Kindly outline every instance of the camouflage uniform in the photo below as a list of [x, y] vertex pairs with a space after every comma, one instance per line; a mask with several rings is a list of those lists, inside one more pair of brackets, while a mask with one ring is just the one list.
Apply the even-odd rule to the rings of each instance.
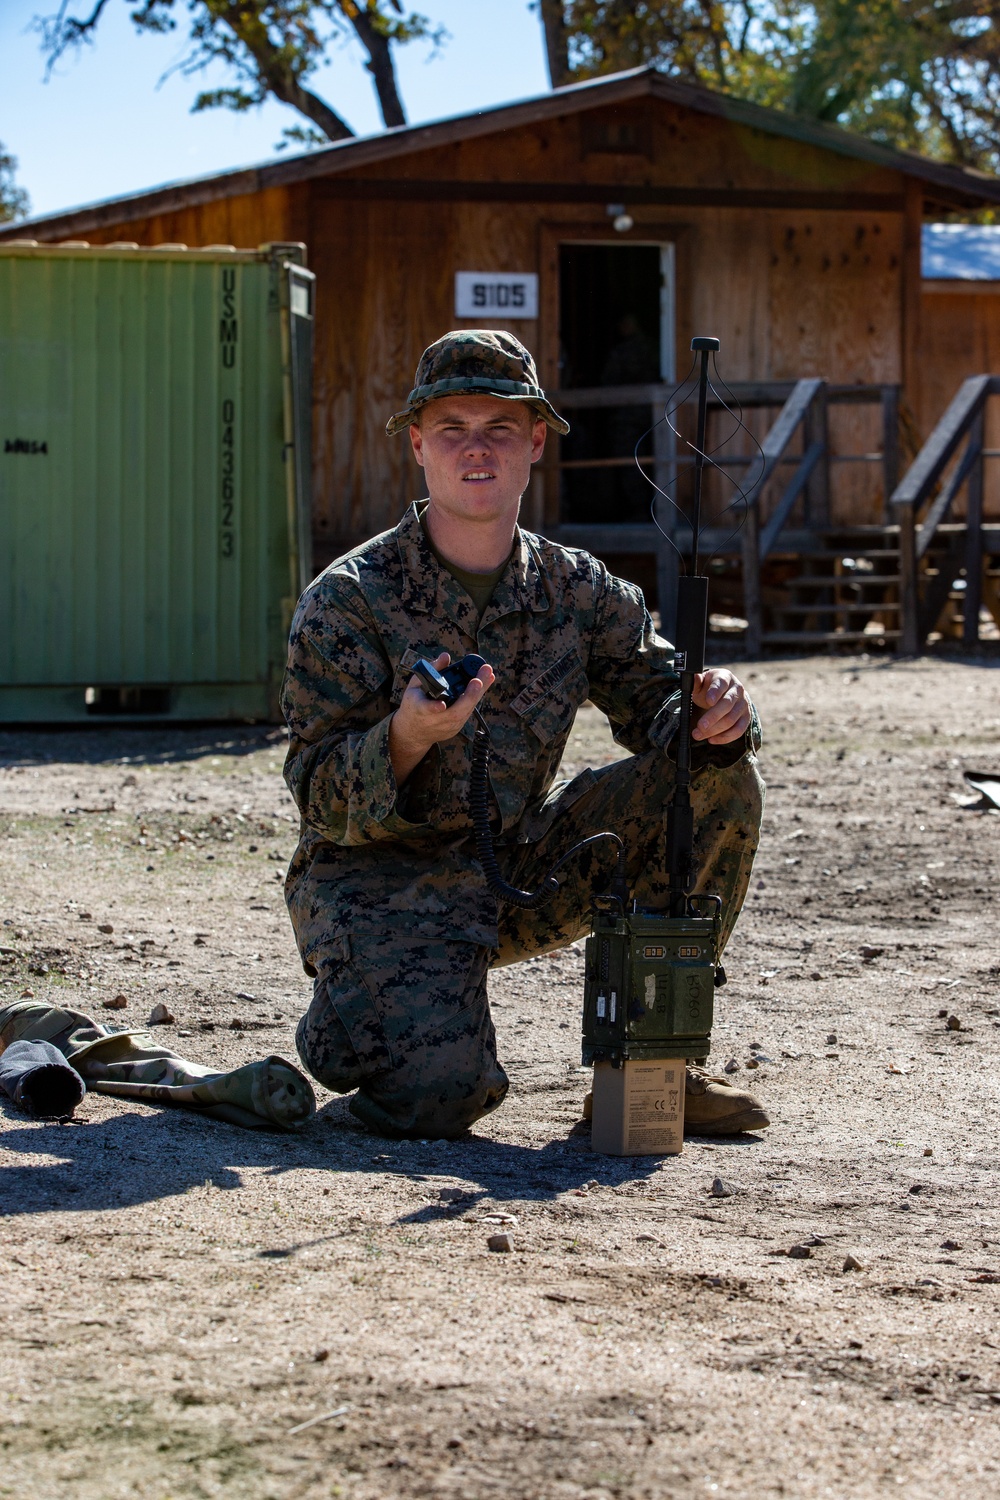
[[[302, 1062], [320, 1082], [339, 1093], [357, 1089], [351, 1112], [385, 1135], [453, 1137], [502, 1102], [509, 1083], [497, 1057], [486, 991], [487, 970], [574, 942], [588, 930], [590, 897], [611, 875], [612, 855], [606, 843], [564, 867], [560, 892], [536, 913], [497, 907], [475, 856], [468, 803], [472, 725], [430, 751], [400, 790], [388, 756], [388, 727], [418, 658], [479, 652], [498, 678], [481, 705], [491, 736], [495, 836], [503, 875], [522, 887], [534, 887], [555, 858], [583, 836], [610, 826], [626, 840], [634, 892], [643, 906], [664, 905], [663, 813], [674, 775], [667, 749], [676, 726], [677, 699], [672, 647], [655, 633], [638, 588], [612, 576], [598, 560], [519, 529], [506, 571], [481, 619], [466, 592], [432, 554], [414, 506], [397, 526], [332, 564], [304, 593], [293, 620], [282, 704], [291, 736], [284, 776], [302, 814], [301, 837], [285, 885], [290, 915], [306, 971], [315, 977], [314, 998], [297, 1031]], [[758, 837], [763, 792], [754, 757], [760, 731], [755, 721], [743, 742], [696, 752], [697, 885], [723, 896], [727, 937], [744, 899]], [[577, 710], [589, 697], [603, 711], [630, 758], [559, 784], [553, 781]]]

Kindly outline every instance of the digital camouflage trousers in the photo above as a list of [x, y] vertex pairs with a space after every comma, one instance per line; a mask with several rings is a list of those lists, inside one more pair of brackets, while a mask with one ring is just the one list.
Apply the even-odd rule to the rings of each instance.
[[[466, 941], [415, 937], [412, 930], [350, 936], [320, 968], [311, 1004], [299, 1024], [296, 1041], [302, 1062], [317, 1080], [336, 1093], [358, 1090], [349, 1108], [369, 1127], [387, 1136], [452, 1139], [502, 1103], [510, 1084], [498, 1057], [487, 993], [489, 968], [513, 963], [569, 945], [589, 932], [592, 894], [606, 887], [614, 861], [609, 843], [590, 848], [562, 868], [558, 893], [538, 910], [527, 911], [500, 904], [498, 951]], [[674, 767], [660, 749], [612, 764], [577, 778], [583, 793], [559, 799], [567, 806], [535, 840], [497, 848], [504, 878], [523, 889], [535, 889], [552, 865], [578, 841], [607, 828], [625, 840], [629, 885], [641, 908], [664, 909], [668, 890], [664, 864], [664, 810], [673, 790]], [[729, 767], [704, 766], [693, 781], [695, 890], [719, 894], [723, 907], [723, 946], [730, 936], [746, 895], [759, 835], [764, 788], [752, 750]]]

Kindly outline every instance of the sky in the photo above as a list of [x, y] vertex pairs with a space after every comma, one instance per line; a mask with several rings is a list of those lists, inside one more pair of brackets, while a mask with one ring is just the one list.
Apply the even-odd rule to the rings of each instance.
[[[165, 36], [136, 33], [128, 18], [129, 0], [109, 0], [94, 45], [63, 61], [48, 82], [32, 18], [55, 11], [59, 0], [0, 0], [0, 142], [18, 159], [17, 184], [30, 192], [32, 213], [43, 214], [174, 181], [274, 159], [301, 148], [275, 153], [285, 127], [309, 123], [276, 101], [241, 116], [224, 109], [190, 113], [198, 90], [229, 82], [222, 68], [189, 79], [171, 70], [184, 55], [186, 4], [178, 4], [179, 32]], [[539, 19], [526, 0], [421, 0], [413, 6], [444, 25], [452, 37], [435, 58], [424, 43], [396, 50], [397, 76], [410, 123], [419, 123], [546, 92], [548, 85]], [[311, 78], [309, 86], [335, 108], [359, 135], [382, 128], [375, 95], [357, 44], [333, 46], [328, 64]], [[89, 15], [94, 0], [70, 0], [69, 14]]]

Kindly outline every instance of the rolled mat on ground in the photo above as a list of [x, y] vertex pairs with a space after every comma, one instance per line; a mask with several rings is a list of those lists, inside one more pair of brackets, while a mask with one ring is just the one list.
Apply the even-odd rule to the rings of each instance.
[[39, 1119], [62, 1120], [70, 1118], [85, 1096], [86, 1086], [81, 1076], [67, 1061], [64, 1055], [48, 1041], [19, 1040], [13, 1043], [0, 1054], [0, 1090], [17, 1106], [33, 1117]]
[[302, 1128], [315, 1112], [315, 1097], [309, 1081], [291, 1062], [273, 1055], [225, 1073], [182, 1058], [143, 1031], [113, 1031], [84, 1014], [31, 1000], [20, 1000], [0, 1008], [0, 1063], [20, 1042], [49, 1043], [63, 1063], [69, 1063], [88, 1090], [116, 1096], [181, 1107], [246, 1128], [293, 1131]]

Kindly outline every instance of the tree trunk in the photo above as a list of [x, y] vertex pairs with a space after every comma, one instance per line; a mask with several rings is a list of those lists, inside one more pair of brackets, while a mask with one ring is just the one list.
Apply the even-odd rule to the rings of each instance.
[[539, 9], [544, 33], [548, 71], [552, 88], [563, 87], [571, 81], [568, 52], [568, 30], [565, 22], [563, 0], [540, 0]]
[[406, 125], [407, 120], [398, 90], [390, 42], [372, 22], [366, 8], [360, 3], [343, 7], [368, 55], [367, 67], [374, 80], [384, 124], [389, 128]]

